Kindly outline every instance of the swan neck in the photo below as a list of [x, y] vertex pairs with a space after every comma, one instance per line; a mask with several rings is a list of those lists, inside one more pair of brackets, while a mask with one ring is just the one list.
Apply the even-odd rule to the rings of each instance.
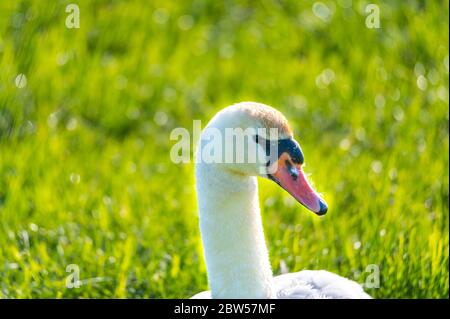
[[238, 175], [207, 164], [198, 164], [196, 168], [196, 179], [200, 216], [200, 227], [212, 298], [269, 298], [271, 294], [272, 271], [270, 265], [267, 248], [265, 243], [258, 198], [258, 190], [256, 177]]

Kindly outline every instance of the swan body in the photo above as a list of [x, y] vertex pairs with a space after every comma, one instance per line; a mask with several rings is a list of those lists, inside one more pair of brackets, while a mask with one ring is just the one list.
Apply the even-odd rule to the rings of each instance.
[[[279, 299], [371, 299], [370, 295], [364, 292], [361, 286], [357, 283], [335, 274], [324, 270], [305, 270], [294, 273], [290, 273], [273, 277], [272, 284], [273, 294], [270, 298]], [[211, 291], [204, 291], [195, 295], [190, 299], [211, 299]]]
[[[297, 299], [310, 298], [370, 298], [357, 283], [326, 271], [311, 271], [307, 270], [273, 277], [263, 230], [259, 204], [257, 176], [269, 178], [276, 182], [307, 208], [319, 215], [325, 214], [327, 210], [326, 203], [311, 187], [302, 171], [303, 155], [300, 147], [293, 137], [287, 121], [281, 113], [266, 105], [252, 102], [243, 102], [228, 107], [219, 112], [208, 124], [202, 134], [196, 156], [196, 186], [199, 210], [199, 221], [209, 282], [211, 290], [197, 294], [191, 298], [230, 298], [234, 299], [293, 298]], [[252, 136], [244, 146], [246, 151], [253, 146], [258, 154], [256, 161], [223, 161], [207, 162], [200, 160], [207, 146], [204, 142], [211, 139], [207, 131], [213, 129], [222, 134], [225, 144], [231, 140], [225, 133], [227, 128], [248, 128], [263, 129], [264, 136]], [[274, 154], [268, 152], [268, 144], [278, 146]], [[276, 135], [272, 135], [272, 128], [276, 129]], [[231, 149], [235, 152], [240, 150]]]

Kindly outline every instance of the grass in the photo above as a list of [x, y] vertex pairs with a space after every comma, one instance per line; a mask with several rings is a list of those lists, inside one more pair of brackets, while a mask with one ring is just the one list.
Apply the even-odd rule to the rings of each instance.
[[[329, 12], [311, 1], [263, 1], [255, 5], [247, 1], [113, 1], [0, 1], [0, 298], [104, 298], [108, 297], [145, 298], [187, 297], [208, 287], [199, 234], [192, 164], [173, 164], [169, 159], [171, 130], [176, 127], [192, 128], [193, 119], [202, 119], [203, 125], [221, 108], [238, 101], [253, 100], [273, 105], [287, 116], [303, 148], [309, 173], [331, 207], [326, 217], [320, 219], [293, 202], [287, 194], [270, 181], [259, 181], [265, 231], [275, 275], [285, 268], [292, 272], [304, 269], [327, 269], [363, 283], [369, 275], [365, 268], [373, 263], [380, 268], [380, 288], [366, 290], [376, 298], [448, 298], [449, 278], [449, 157], [448, 75], [449, 71], [448, 1], [376, 1], [381, 11], [381, 29], [366, 28], [365, 1], [323, 1]], [[81, 28], [66, 29], [66, 4], [79, 3]], [[67, 265], [79, 266], [81, 288], [66, 288]], [[18, 88], [15, 83], [18, 73], [26, 76], [26, 87]]]

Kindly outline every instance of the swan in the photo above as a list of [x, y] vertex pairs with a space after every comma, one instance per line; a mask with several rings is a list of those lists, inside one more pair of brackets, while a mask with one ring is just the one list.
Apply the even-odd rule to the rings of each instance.
[[[267, 248], [265, 242], [258, 198], [258, 189], [257, 176], [271, 179], [293, 196], [300, 203], [318, 215], [324, 215], [327, 211], [327, 204], [310, 185], [302, 169], [304, 161], [303, 153], [291, 130], [285, 117], [274, 108], [264, 104], [253, 102], [242, 102], [224, 108], [213, 117], [202, 132], [195, 156], [195, 180], [199, 213], [199, 221], [210, 290], [193, 295], [193, 299], [221, 298], [228, 299], [264, 299], [268, 298], [297, 299], [322, 298], [370, 298], [358, 283], [324, 270], [313, 271], [307, 270], [273, 277]], [[252, 127], [256, 133], [244, 143], [245, 151], [253, 147], [258, 154], [257, 160], [233, 161], [203, 160], [204, 155], [212, 152], [210, 143], [221, 135], [224, 145], [233, 138], [225, 131], [230, 128], [244, 130]], [[225, 156], [225, 146], [215, 143], [214, 151]], [[268, 151], [269, 145], [276, 145], [274, 154]], [[238, 152], [237, 141], [231, 151]]]

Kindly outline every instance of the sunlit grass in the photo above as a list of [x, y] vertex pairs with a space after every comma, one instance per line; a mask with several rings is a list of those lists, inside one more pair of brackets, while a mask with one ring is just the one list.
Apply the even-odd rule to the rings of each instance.
[[[393, 298], [448, 297], [449, 274], [448, 195], [448, 81], [449, 66], [448, 1], [380, 1], [381, 29], [365, 28], [365, 1], [336, 1], [321, 1], [332, 11], [329, 23], [312, 14], [313, 1], [264, 1], [252, 6], [249, 2], [179, 1], [170, 4], [165, 1], [80, 1], [81, 29], [65, 28], [66, 5], [77, 1], [35, 1], [0, 1], [0, 296], [4, 298], [55, 297], [127, 297], [138, 298], [187, 297], [208, 287], [198, 228], [192, 164], [174, 165], [170, 160], [170, 131], [177, 126], [191, 129], [193, 119], [201, 119], [203, 124], [221, 108], [238, 101], [254, 100], [275, 106], [287, 116], [303, 148], [307, 166], [317, 189], [324, 194], [331, 210], [320, 219], [293, 202], [285, 192], [269, 181], [260, 180], [260, 193], [265, 231], [274, 272], [324, 268], [364, 283], [368, 264], [380, 266], [380, 288], [366, 290], [375, 297]], [[67, 265], [78, 264], [83, 285], [79, 288], [66, 289]], [[15, 78], [22, 73], [27, 77], [26, 87], [17, 88]]]

